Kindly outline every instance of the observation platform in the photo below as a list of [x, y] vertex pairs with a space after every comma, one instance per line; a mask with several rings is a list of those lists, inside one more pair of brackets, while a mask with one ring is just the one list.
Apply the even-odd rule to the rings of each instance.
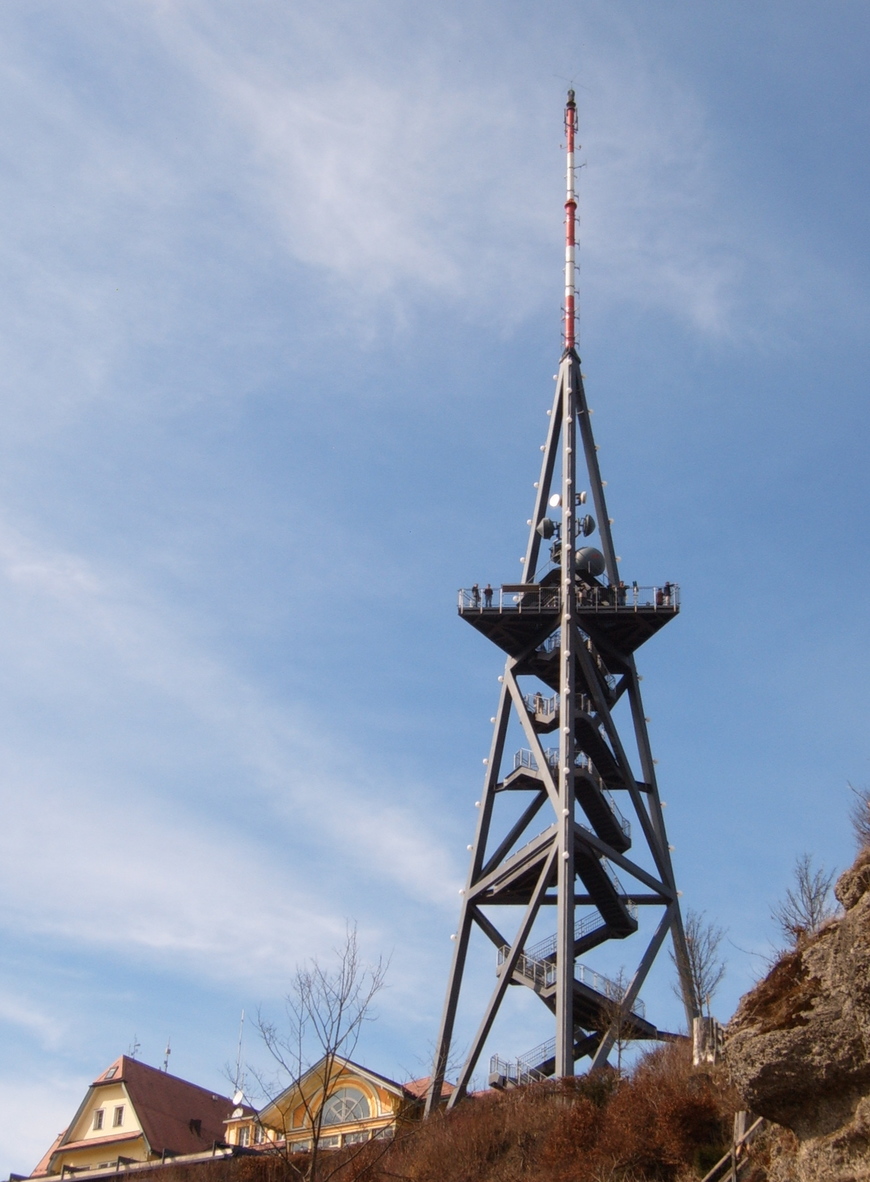
[[[540, 584], [504, 584], [488, 595], [484, 589], [464, 588], [458, 591], [458, 614], [509, 655], [518, 659], [558, 627], [561, 613], [561, 593], [558, 585]], [[576, 614], [578, 624], [585, 631], [598, 632], [616, 652], [631, 654], [680, 612], [680, 585], [671, 583], [658, 586], [609, 587], [597, 584], [578, 586]]]

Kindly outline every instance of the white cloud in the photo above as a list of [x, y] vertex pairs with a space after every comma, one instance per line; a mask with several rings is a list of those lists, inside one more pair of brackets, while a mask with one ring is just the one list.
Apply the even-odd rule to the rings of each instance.
[[[389, 23], [351, 12], [329, 26], [330, 45], [316, 73], [303, 67], [307, 48], [320, 49], [325, 24], [309, 15], [292, 22], [293, 46], [289, 61], [273, 57], [264, 27], [254, 53], [250, 23], [241, 34], [236, 14], [226, 7], [203, 22], [201, 6], [191, 3], [161, 27], [169, 46], [216, 96], [226, 122], [242, 127], [247, 159], [241, 171], [275, 217], [288, 252], [348, 285], [347, 300], [387, 298], [398, 291], [412, 303], [435, 292], [504, 323], [559, 295], [561, 204], [561, 95], [551, 83], [542, 88], [534, 59], [509, 46], [510, 81], [472, 65], [481, 48], [470, 40], [465, 63], [444, 71], [445, 44], [433, 45], [424, 35], [400, 47]], [[589, 166], [582, 188], [583, 252], [599, 272], [607, 259], [608, 275], [596, 285], [607, 298], [661, 306], [706, 333], [720, 334], [728, 325], [743, 265], [726, 193], [712, 163], [712, 147], [700, 101], [598, 4], [584, 5], [587, 50], [579, 99]], [[492, 12], [492, 39], [502, 40], [502, 22]], [[238, 50], [239, 37], [248, 41], [247, 53]]]
[[36, 1036], [41, 1046], [46, 1049], [58, 1049], [65, 1034], [63, 1024], [54, 1016], [45, 1012], [28, 999], [24, 999], [10, 991], [0, 991], [0, 1022], [18, 1028]]
[[438, 827], [424, 796], [386, 771], [369, 770], [361, 754], [338, 747], [303, 711], [265, 698], [212, 655], [200, 651], [176, 628], [166, 604], [151, 604], [75, 556], [45, 551], [9, 528], [0, 531], [0, 595], [6, 622], [0, 640], [8, 675], [2, 697], [50, 701], [56, 714], [46, 726], [38, 713], [25, 722], [25, 733], [0, 745], [0, 767], [9, 820], [0, 837], [7, 924], [120, 951], [149, 950], [224, 976], [280, 977], [299, 960], [299, 953], [328, 949], [340, 940], [347, 915], [356, 914], [363, 928], [383, 923], [384, 904], [353, 889], [357, 877], [435, 907], [445, 904], [457, 872], [438, 840]]
[[[856, 293], [782, 238], [782, 227], [762, 223], [748, 195], [733, 190], [701, 97], [607, 4], [582, 4], [583, 49], [560, 34], [556, 20], [528, 16], [521, 38], [494, 5], [474, 4], [449, 18], [388, 3], [331, 7], [184, 3], [70, 6], [70, 32], [89, 59], [93, 87], [79, 87], [53, 64], [25, 24], [6, 14], [4, 91], [21, 117], [6, 127], [0, 199], [7, 221], [2, 239], [4, 419], [28, 436], [61, 426], [97, 400], [127, 405], [134, 415], [153, 399], [169, 407], [215, 395], [235, 399], [250, 389], [251, 344], [263, 326], [247, 295], [260, 281], [287, 286], [316, 316], [281, 327], [296, 349], [312, 357], [330, 340], [353, 343], [397, 326], [420, 328], [443, 308], [508, 330], [536, 310], [552, 308], [555, 337], [561, 288], [561, 84], [552, 79], [554, 61], [576, 72], [581, 122], [581, 306], [603, 311], [618, 303], [662, 311], [705, 337], [758, 340], [808, 306], [807, 270], [815, 270], [814, 290], [855, 320]], [[118, 108], [99, 88], [115, 93], [119, 72], [150, 101]], [[235, 340], [246, 356], [220, 371], [196, 352], [219, 353]], [[166, 349], [173, 363], [155, 377]]]
[[24, 1073], [16, 1072], [9, 1080], [0, 1080], [0, 1108], [4, 1118], [0, 1126], [0, 1157], [5, 1163], [5, 1172], [29, 1173], [49, 1148], [53, 1137], [65, 1129], [84, 1095], [88, 1083], [79, 1077], [73, 1077], [50, 1071], [37, 1080], [27, 1078]]

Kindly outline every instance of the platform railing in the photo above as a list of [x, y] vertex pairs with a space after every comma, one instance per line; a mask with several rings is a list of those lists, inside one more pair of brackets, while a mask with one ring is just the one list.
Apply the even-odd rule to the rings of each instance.
[[[555, 934], [548, 937], [525, 950], [525, 955], [535, 960], [545, 960], [556, 954], [557, 938]], [[603, 921], [598, 913], [592, 913], [579, 917], [575, 922], [574, 935], [575, 941], [582, 938], [602, 925]], [[509, 950], [506, 946], [498, 950], [498, 965], [503, 964]]]
[[603, 782], [600, 777], [597, 777], [600, 790], [614, 815], [622, 831], [627, 838], [631, 838], [631, 826], [630, 821], [626, 818], [617, 805], [613, 796], [609, 790], [603, 786]]
[[524, 748], [520, 748], [514, 753], [513, 762], [513, 770], [515, 771], [524, 768], [534, 771], [538, 771], [538, 765], [537, 760], [531, 750]]
[[[518, 585], [511, 584], [497, 588], [475, 587], [458, 589], [458, 610], [462, 615], [480, 612], [508, 614], [536, 614], [558, 611], [561, 605], [560, 588], [550, 585], [529, 584], [527, 589], [517, 590]], [[579, 583], [577, 607], [584, 611], [612, 613], [645, 610], [672, 612], [680, 607], [680, 586], [674, 582], [660, 585], [589, 586]]]
[[[519, 1059], [510, 1062], [502, 1060], [498, 1055], [493, 1055], [490, 1060], [490, 1077], [496, 1077], [502, 1081], [503, 1086], [510, 1086], [519, 1087], [542, 1081], [547, 1078], [542, 1072]], [[553, 1045], [555, 1049], [555, 1039]]]
[[[557, 968], [555, 959], [541, 959], [522, 952], [517, 961], [514, 971], [527, 980], [541, 988], [551, 988], [556, 982]], [[581, 963], [574, 963], [574, 978], [608, 1000], [618, 1002], [622, 999], [623, 991], [619, 984]], [[511, 950], [507, 945], [498, 949], [498, 966], [500, 967], [507, 961]], [[639, 1017], [645, 1017], [645, 1005], [638, 997], [633, 1006], [632, 1013]], [[529, 1061], [525, 1055], [524, 1060]]]
[[617, 894], [624, 899], [625, 893], [624, 888], [611, 864], [605, 856], [599, 859]]
[[[595, 772], [590, 759], [581, 754], [577, 757], [576, 764], [579, 770], [583, 770], [595, 780], [599, 789], [613, 813], [617, 823], [627, 838], [631, 837], [631, 824], [618, 807], [612, 794], [607, 790], [601, 777]], [[538, 762], [536, 757], [530, 749], [520, 748], [514, 753], [512, 770], [516, 771], [524, 768], [531, 771], [538, 771]], [[550, 769], [558, 769], [559, 759], [559, 749], [555, 747], [546, 749], [545, 754]]]
[[561, 595], [559, 586], [531, 584], [527, 589], [518, 590], [518, 585], [510, 585], [497, 588], [476, 587], [458, 589], [458, 607], [461, 614], [478, 611], [505, 612], [520, 614], [527, 613], [538, 614], [544, 611], [549, 612], [558, 611], [561, 605]]
[[527, 708], [531, 713], [547, 718], [557, 714], [559, 705], [559, 696], [555, 695], [546, 699], [540, 693], [524, 695], [524, 701]]

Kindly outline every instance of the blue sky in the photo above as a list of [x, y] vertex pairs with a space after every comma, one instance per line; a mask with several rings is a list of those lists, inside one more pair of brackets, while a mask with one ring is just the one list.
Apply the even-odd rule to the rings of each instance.
[[[684, 611], [639, 657], [683, 901], [729, 928], [729, 972], [717, 1007], [724, 1018], [760, 971], [774, 934], [768, 913], [804, 849], [832, 869], [851, 861], [848, 782], [869, 785], [867, 492], [869, 11], [860, 4], [537, 3], [333, 3], [7, 0], [0, 10], [0, 777], [3, 795], [0, 996], [1, 1171], [29, 1171], [99, 1070], [138, 1039], [144, 1061], [159, 1064], [169, 1035], [174, 1072], [217, 1090], [235, 1053], [240, 1010], [275, 1012], [296, 963], [331, 951], [353, 918], [368, 956], [391, 955], [389, 985], [359, 1053], [372, 1068], [400, 1078], [426, 1073], [438, 1021], [501, 662], [496, 650], [454, 616], [457, 586], [517, 579], [560, 343], [562, 196], [561, 113], [567, 84], [576, 86], [580, 120], [580, 347], [623, 572], [642, 583], [679, 581]], [[513, 1055], [538, 1041], [540, 1014], [521, 1004], [496, 1050]], [[665, 966], [644, 997], [663, 1022], [678, 1020]]]

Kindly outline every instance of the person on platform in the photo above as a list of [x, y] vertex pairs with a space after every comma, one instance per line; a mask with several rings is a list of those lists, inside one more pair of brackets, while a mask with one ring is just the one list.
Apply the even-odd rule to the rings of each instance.
[[488, 582], [484, 589], [484, 606], [488, 608], [492, 607], [493, 591], [491, 586]]

